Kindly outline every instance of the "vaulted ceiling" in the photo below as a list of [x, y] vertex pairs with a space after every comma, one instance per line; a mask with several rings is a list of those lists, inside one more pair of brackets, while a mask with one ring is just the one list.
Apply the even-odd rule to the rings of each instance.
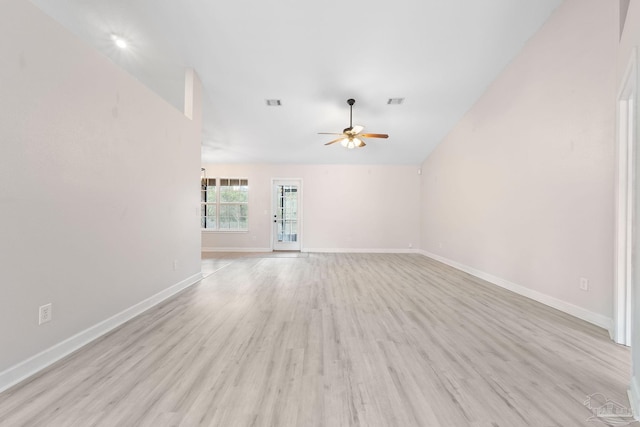
[[[296, 0], [173, 1], [165, 0], [31, 0], [35, 4], [176, 107], [183, 110], [185, 66], [195, 68], [204, 86], [204, 125], [202, 137], [202, 158], [204, 163], [300, 163], [419, 164], [447, 134], [563, 0], [398, 0], [394, 1], [330, 0], [311, 2]], [[368, 140], [365, 148], [347, 150], [338, 144], [324, 146], [332, 137], [317, 132], [341, 132], [349, 123], [348, 98], [354, 98], [353, 123], [365, 126], [367, 132], [388, 133], [390, 138]], [[128, 41], [128, 49], [119, 49], [112, 41], [114, 33]], [[405, 98], [401, 105], [387, 105], [389, 98]], [[266, 99], [280, 99], [281, 106], [267, 106]]]

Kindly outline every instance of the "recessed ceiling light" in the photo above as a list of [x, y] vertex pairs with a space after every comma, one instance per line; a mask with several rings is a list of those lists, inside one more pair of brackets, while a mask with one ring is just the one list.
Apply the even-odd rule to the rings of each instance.
[[282, 105], [281, 100], [277, 99], [267, 99], [266, 102], [267, 106], [280, 106]]
[[128, 44], [126, 40], [112, 33], [111, 38], [118, 48], [125, 49], [128, 47]]
[[388, 105], [399, 105], [403, 103], [404, 99], [405, 98], [389, 98], [387, 102]]

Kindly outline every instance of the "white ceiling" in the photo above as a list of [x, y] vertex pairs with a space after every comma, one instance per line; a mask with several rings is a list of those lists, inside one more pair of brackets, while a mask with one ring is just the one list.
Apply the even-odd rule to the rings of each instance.
[[[223, 1], [187, 0], [31, 0], [35, 4], [106, 55], [176, 107], [183, 110], [185, 67], [194, 67], [203, 82], [205, 102], [202, 157], [204, 163], [299, 163], [420, 164], [444, 137], [563, 0], [397, 0], [392, 2], [357, 0], [245, 0]], [[323, 146], [333, 137], [316, 132], [340, 132], [349, 124], [348, 98], [356, 98], [353, 123], [364, 125], [368, 132], [390, 134], [389, 140], [371, 139], [365, 148], [348, 150], [338, 144]], [[120, 51], [111, 41], [111, 33], [126, 37], [131, 48]], [[282, 107], [267, 107], [265, 99], [281, 99]], [[387, 105], [388, 98], [405, 97], [403, 105]]]

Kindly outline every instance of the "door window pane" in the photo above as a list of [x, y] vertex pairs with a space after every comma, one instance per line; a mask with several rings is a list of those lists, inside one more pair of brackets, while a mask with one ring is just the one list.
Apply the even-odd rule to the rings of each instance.
[[277, 225], [277, 237], [279, 242], [297, 242], [297, 199], [297, 187], [290, 185], [280, 185], [278, 189], [278, 216], [279, 220]]

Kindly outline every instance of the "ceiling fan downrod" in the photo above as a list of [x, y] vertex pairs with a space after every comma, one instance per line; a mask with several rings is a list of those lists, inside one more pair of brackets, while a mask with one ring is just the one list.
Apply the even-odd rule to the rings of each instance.
[[352, 120], [352, 109], [355, 102], [355, 100], [353, 99], [348, 99], [347, 102], [350, 107], [350, 121], [349, 130], [351, 130], [353, 129]]

